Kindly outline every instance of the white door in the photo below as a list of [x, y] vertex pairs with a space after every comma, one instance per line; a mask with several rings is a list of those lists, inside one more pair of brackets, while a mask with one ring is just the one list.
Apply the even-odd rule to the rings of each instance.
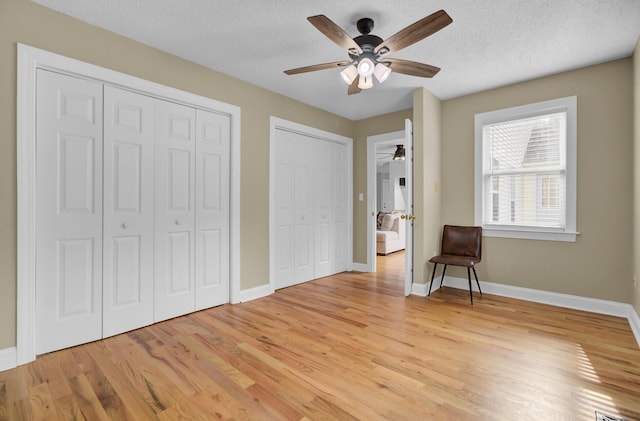
[[332, 268], [331, 273], [339, 273], [347, 270], [348, 240], [347, 224], [348, 205], [347, 200], [348, 196], [347, 175], [347, 150], [344, 145], [333, 143], [331, 146], [331, 173], [332, 191], [331, 189], [333, 211], [332, 212], [333, 219], [332, 236]]
[[278, 130], [277, 133], [273, 165], [274, 165], [274, 197], [273, 234], [276, 247], [271, 252], [275, 254], [273, 275], [275, 279], [275, 288], [282, 288], [294, 284], [294, 272], [295, 222], [294, 217], [295, 213], [294, 204], [294, 143], [292, 137], [285, 132]]
[[414, 212], [413, 191], [413, 136], [412, 123], [409, 119], [405, 119], [405, 168], [406, 212], [407, 217], [405, 227], [405, 287], [404, 291], [406, 296], [410, 295], [412, 289], [413, 277], [413, 231], [415, 216]]
[[273, 172], [271, 204], [272, 266], [270, 274], [275, 290], [347, 270], [350, 238], [348, 230], [349, 204], [348, 150], [346, 145], [276, 128], [272, 152]]
[[295, 239], [294, 246], [294, 284], [308, 281], [314, 278], [314, 207], [315, 193], [313, 189], [313, 183], [314, 171], [313, 166], [315, 158], [313, 154], [313, 141], [300, 134], [287, 133], [294, 136], [293, 148], [294, 152], [294, 194], [293, 198], [294, 208], [294, 235]]
[[104, 90], [104, 231], [103, 254], [103, 336], [106, 337], [151, 324], [153, 320], [154, 211], [154, 152], [155, 130], [154, 100], [150, 97], [105, 85]]
[[36, 353], [40, 354], [102, 338], [102, 84], [87, 81], [42, 70], [37, 70], [36, 172], [36, 199], [37, 203], [36, 238]]
[[392, 191], [393, 187], [389, 179], [382, 179], [382, 212], [390, 212], [395, 209], [393, 209], [393, 202], [392, 197], [393, 199]]
[[314, 196], [313, 181], [314, 177], [313, 170], [314, 157], [312, 152], [313, 142], [305, 136], [284, 130], [277, 130], [275, 150], [275, 213], [275, 259], [276, 268], [274, 272], [276, 288], [283, 288], [303, 282], [314, 279], [314, 246], [315, 212], [313, 206]]
[[315, 259], [314, 268], [314, 278], [318, 278], [330, 275], [332, 273], [333, 235], [333, 226], [332, 185], [332, 172], [333, 168], [331, 159], [332, 155], [332, 144], [328, 142], [315, 142], [312, 146], [311, 152], [314, 158], [313, 167], [313, 201], [315, 212], [315, 230], [314, 235], [315, 239], [314, 244]]
[[155, 322], [164, 320], [194, 311], [195, 307], [195, 249], [195, 210], [195, 109], [173, 103], [157, 100], [156, 107], [155, 216]]
[[197, 109], [196, 114], [196, 160], [195, 167], [196, 175], [195, 184], [196, 188], [195, 199], [196, 222], [195, 229], [195, 295], [195, 311], [229, 302], [230, 270], [229, 266], [230, 256], [229, 251], [230, 231], [230, 119], [228, 115], [222, 115]]

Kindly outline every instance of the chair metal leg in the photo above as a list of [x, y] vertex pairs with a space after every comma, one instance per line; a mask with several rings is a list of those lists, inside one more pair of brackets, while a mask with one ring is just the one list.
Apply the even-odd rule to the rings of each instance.
[[445, 263], [444, 266], [442, 275], [441, 279], [440, 286], [441, 288], [445, 277], [445, 274], [447, 266]]
[[473, 301], [472, 286], [470, 274], [470, 269], [471, 268], [467, 267], [468, 278], [470, 297], [471, 303], [473, 306]]
[[475, 269], [475, 267], [472, 267], [473, 271], [476, 281], [480, 294], [482, 295], [482, 293], [478, 279]]
[[429, 287], [428, 296], [430, 296], [431, 289], [433, 282], [437, 266], [437, 263], [434, 263], [434, 267], [432, 273], [431, 281]]

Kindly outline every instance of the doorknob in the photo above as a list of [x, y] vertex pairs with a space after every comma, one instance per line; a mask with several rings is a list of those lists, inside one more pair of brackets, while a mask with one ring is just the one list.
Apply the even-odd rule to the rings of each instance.
[[127, 224], [126, 223], [122, 223], [121, 227], [123, 228], [121, 229], [127, 229]]
[[414, 215], [403, 215], [405, 214], [401, 215], [401, 219], [414, 220], [416, 219], [416, 216]]

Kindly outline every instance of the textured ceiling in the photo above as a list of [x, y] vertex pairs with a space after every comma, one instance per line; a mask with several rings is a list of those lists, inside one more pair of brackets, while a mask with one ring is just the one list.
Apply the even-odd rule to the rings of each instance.
[[[235, 0], [32, 0], [95, 25], [286, 96], [354, 120], [410, 108], [414, 89], [424, 87], [442, 100], [525, 80], [629, 56], [640, 34], [640, 0], [452, 0], [430, 1], [405, 0], [383, 1]], [[346, 53], [307, 22], [306, 16], [324, 14], [353, 36], [359, 35], [354, 25], [360, 17], [371, 17], [376, 22], [372, 33], [385, 39], [406, 26], [440, 9], [445, 9], [454, 22], [430, 37], [389, 56], [431, 64], [443, 68], [432, 80], [393, 73], [387, 81], [357, 95], [347, 96], [347, 85], [340, 79], [338, 68], [288, 76], [282, 70], [303, 66], [347, 59]]]

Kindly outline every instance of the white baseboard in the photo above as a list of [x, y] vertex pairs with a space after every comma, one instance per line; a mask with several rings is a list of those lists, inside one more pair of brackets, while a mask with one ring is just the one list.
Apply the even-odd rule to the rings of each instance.
[[635, 309], [631, 306], [630, 305], [629, 313], [628, 318], [627, 316], [631, 328], [638, 343], [638, 344], [640, 348], [640, 318], [638, 314]]
[[17, 351], [15, 346], [10, 348], [0, 349], [0, 371], [8, 370], [17, 367]]
[[[563, 307], [601, 314], [623, 317], [628, 320], [636, 340], [640, 347], [640, 319], [634, 308], [629, 304], [552, 292], [481, 281], [481, 288], [484, 293]], [[446, 276], [444, 286], [467, 290], [469, 289], [468, 279]], [[429, 281], [418, 288], [415, 283], [412, 290], [416, 291], [416, 295], [427, 296]], [[440, 278], [435, 278], [432, 293], [439, 288]], [[477, 292], [477, 286], [474, 279], [472, 279], [472, 290]]]
[[411, 293], [412, 295], [416, 295], [424, 297], [427, 296], [428, 288], [429, 283], [423, 284], [413, 283], [412, 285], [412, 289]]
[[274, 292], [270, 285], [264, 285], [240, 291], [240, 298], [239, 302], [245, 302], [250, 301], [268, 296]]
[[352, 271], [365, 272], [369, 272], [370, 270], [369, 266], [366, 264], [352, 262]]

